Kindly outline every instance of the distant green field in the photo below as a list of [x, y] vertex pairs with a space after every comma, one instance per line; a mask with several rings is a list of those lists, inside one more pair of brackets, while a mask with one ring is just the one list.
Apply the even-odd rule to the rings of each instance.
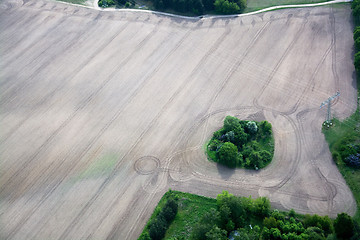
[[330, 0], [247, 0], [247, 6], [244, 12], [246, 13], [255, 11], [270, 7], [275, 6], [283, 5], [300, 4], [304, 4], [315, 3], [326, 2]]

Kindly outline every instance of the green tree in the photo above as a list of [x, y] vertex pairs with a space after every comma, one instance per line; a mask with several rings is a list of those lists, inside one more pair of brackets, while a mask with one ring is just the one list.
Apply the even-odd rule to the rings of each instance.
[[360, 14], [360, 0], [353, 0], [351, 6], [353, 15], [355, 18], [359, 18]]
[[324, 231], [321, 229], [317, 227], [311, 227], [307, 228], [305, 232], [309, 237], [309, 239], [314, 240], [325, 240], [326, 238], [325, 239]]
[[358, 52], [360, 49], [360, 36], [358, 39], [357, 37], [354, 41], [355, 48]]
[[164, 237], [167, 227], [166, 221], [165, 219], [160, 217], [161, 218], [156, 218], [150, 225], [149, 230], [149, 234], [151, 238], [151, 239], [156, 240], [160, 240]]
[[238, 154], [238, 150], [236, 146], [233, 143], [229, 142], [225, 142], [220, 148], [217, 154], [220, 163], [221, 163], [231, 168], [235, 168], [238, 162], [238, 158], [237, 160]]
[[219, 213], [216, 209], [212, 208], [202, 216], [199, 222], [195, 225], [191, 234], [190, 238], [196, 240], [205, 240], [207, 239], [206, 234], [208, 232], [214, 227], [212, 226], [218, 226], [218, 225], [220, 221], [220, 217]]
[[357, 52], [354, 57], [354, 65], [357, 72], [360, 72], [360, 52]]
[[[271, 153], [265, 150], [261, 150], [259, 153], [261, 158], [261, 162], [263, 163], [267, 163], [271, 161], [272, 157], [272, 155], [270, 154]], [[262, 166], [261, 164], [260, 166]]]
[[322, 217], [316, 214], [312, 215], [307, 214], [305, 215], [304, 224], [305, 228], [313, 227], [317, 227], [323, 230], [325, 233], [327, 235], [333, 232], [333, 228], [332, 224], [331, 219], [327, 216]]
[[279, 229], [277, 228], [271, 228], [270, 231], [270, 239], [279, 240], [280, 240], [282, 235]]
[[353, 36], [354, 41], [358, 38], [360, 37], [360, 26], [357, 26], [354, 31]]
[[229, 220], [231, 221], [230, 215], [231, 217], [231, 212], [230, 208], [227, 205], [223, 204], [225, 205], [221, 205], [220, 209], [219, 207], [220, 218], [220, 222], [219, 226], [223, 229], [226, 229], [226, 225], [228, 224]]
[[345, 213], [341, 213], [337, 215], [337, 217], [334, 222], [334, 226], [336, 235], [338, 238], [347, 239], [351, 238], [353, 236], [354, 226], [352, 218], [347, 214]]
[[249, 157], [248, 167], [255, 168], [253, 169], [261, 167], [263, 164], [262, 158], [259, 152], [255, 152], [255, 151], [251, 153]]
[[225, 132], [228, 132], [233, 130], [239, 127], [241, 127], [239, 119], [235, 117], [231, 116], [226, 116], [224, 120], [224, 128]]
[[138, 240], [151, 240], [150, 236], [148, 231], [144, 231], [146, 232], [143, 232], [140, 236]]
[[296, 213], [294, 209], [292, 209], [290, 210], [288, 215], [291, 217], [295, 217]]
[[206, 236], [207, 240], [227, 240], [227, 232], [225, 230], [221, 229], [218, 227], [214, 225], [212, 229], [208, 232], [207, 231]]
[[247, 230], [243, 228], [239, 228], [237, 231], [237, 235], [233, 234], [233, 239], [236, 240], [250, 240], [249, 234]]
[[249, 121], [246, 125], [246, 129], [249, 134], [253, 136], [257, 133], [258, 129], [256, 122], [252, 121]]
[[270, 123], [266, 121], [262, 121], [262, 123], [261, 121], [259, 125], [260, 130], [264, 133], [263, 134], [267, 135], [271, 133], [271, 131], [272, 127]]
[[268, 217], [270, 218], [265, 217], [263, 221], [264, 226], [265, 226], [270, 229], [273, 228], [277, 228], [278, 226], [277, 220], [273, 217]]
[[244, 129], [240, 126], [236, 128], [233, 131], [235, 135], [234, 138], [234, 144], [235, 144], [239, 147], [237, 148], [242, 148], [245, 143], [247, 142], [248, 138], [248, 134], [245, 133]]
[[260, 197], [256, 199], [255, 198], [254, 205], [254, 211], [256, 215], [263, 217], [269, 216], [270, 211], [270, 207], [271, 207], [269, 199], [268, 199], [265, 197]]
[[240, 8], [237, 4], [233, 2], [229, 2], [228, 0], [216, 0], [214, 4], [216, 12], [223, 14], [234, 14], [240, 12]]

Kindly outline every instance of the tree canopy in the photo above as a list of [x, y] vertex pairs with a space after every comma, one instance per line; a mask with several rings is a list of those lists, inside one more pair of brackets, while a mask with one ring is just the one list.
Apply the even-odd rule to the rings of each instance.
[[213, 137], [209, 142], [207, 146], [207, 152], [209, 159], [224, 165], [230, 168], [241, 167], [255, 169], [261, 168], [267, 165], [272, 159], [274, 151], [272, 128], [270, 123], [266, 121], [259, 122], [251, 121], [243, 121], [231, 116], [227, 116], [224, 120], [223, 128], [213, 133]]

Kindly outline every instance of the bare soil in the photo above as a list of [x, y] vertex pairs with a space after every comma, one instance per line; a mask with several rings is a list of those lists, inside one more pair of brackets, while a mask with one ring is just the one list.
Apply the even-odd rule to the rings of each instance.
[[[352, 20], [350, 6], [324, 7], [279, 10], [256, 15], [228, 18], [183, 19], [146, 12], [120, 11], [103, 11], [46, 0], [2, 0], [0, 4], [0, 127], [0, 239], [136, 239], [160, 198], [169, 188], [214, 197], [223, 190], [245, 196], [268, 196], [275, 207], [282, 209], [293, 209], [301, 213], [316, 213], [333, 217], [340, 212], [355, 213], [356, 205], [352, 194], [332, 160], [327, 144], [320, 130], [326, 115], [326, 109], [319, 109], [320, 103], [339, 90], [342, 96], [333, 103], [332, 112], [335, 117], [346, 118], [356, 109], [356, 84], [353, 60]], [[255, 171], [241, 169], [231, 170], [208, 161], [205, 156], [203, 146], [215, 130], [221, 127], [225, 115], [234, 115], [241, 119], [266, 120], [272, 123], [275, 140], [275, 154], [273, 162], [263, 170]]]

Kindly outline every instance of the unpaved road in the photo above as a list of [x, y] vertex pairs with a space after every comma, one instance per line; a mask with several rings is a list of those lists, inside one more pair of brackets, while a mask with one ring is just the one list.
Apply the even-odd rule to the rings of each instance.
[[[41, 0], [2, 0], [0, 4], [0, 109], [0, 155], [0, 239], [136, 239], [160, 198], [169, 188], [214, 197], [223, 190], [246, 196], [268, 196], [275, 207], [306, 213], [328, 214], [333, 217], [340, 212], [354, 214], [356, 207], [352, 194], [332, 161], [327, 145], [321, 132], [321, 125], [326, 115], [325, 109], [318, 110], [321, 103], [340, 89], [341, 97], [332, 105], [335, 117], [346, 118], [356, 109], [356, 84], [352, 61], [353, 49], [351, 12], [349, 5], [273, 11], [256, 15], [233, 18], [188, 20], [157, 15], [152, 13], [102, 11]], [[262, 171], [230, 170], [207, 161], [202, 147], [214, 130], [218, 129], [226, 115], [234, 115], [242, 119], [269, 120], [273, 126], [276, 144], [275, 157], [272, 164]]]

